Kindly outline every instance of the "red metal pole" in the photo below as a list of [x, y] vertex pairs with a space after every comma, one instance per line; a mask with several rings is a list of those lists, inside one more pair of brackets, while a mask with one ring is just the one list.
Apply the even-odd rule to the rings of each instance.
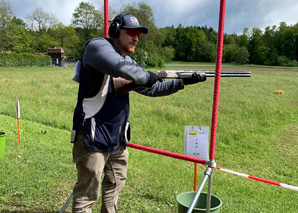
[[254, 176], [253, 176], [246, 174], [225, 169], [217, 167], [213, 167], [212, 165], [212, 168], [215, 168], [222, 171], [232, 174], [240, 176], [251, 179], [262, 182], [278, 186], [289, 189], [293, 190], [298, 191], [298, 187], [282, 183], [266, 179]]
[[105, 37], [108, 37], [109, 21], [108, 23], [109, 17], [109, 11], [108, 0], [104, 0], [104, 25]]
[[148, 147], [141, 145], [131, 143], [127, 143], [127, 147], [131, 147], [132, 148], [149, 152], [166, 156], [182, 160], [191, 161], [189, 162], [199, 163], [204, 165], [206, 164], [206, 160], [190, 156], [184, 155], [178, 153], [168, 152], [170, 151], [161, 150], [154, 148]]
[[195, 165], [194, 168], [194, 191], [197, 191], [197, 163], [193, 164]]
[[213, 107], [212, 117], [211, 136], [210, 145], [209, 158], [211, 161], [214, 160], [215, 153], [216, 135], [217, 125], [218, 105], [219, 100], [220, 84], [221, 71], [222, 59], [223, 41], [224, 35], [224, 31], [225, 11], [226, 2], [225, 0], [221, 0], [220, 3], [219, 25], [218, 30], [217, 54], [216, 59], [216, 68], [214, 88]]

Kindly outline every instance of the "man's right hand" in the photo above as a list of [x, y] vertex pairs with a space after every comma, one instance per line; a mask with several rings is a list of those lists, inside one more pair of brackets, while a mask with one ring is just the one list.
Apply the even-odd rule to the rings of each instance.
[[144, 87], [148, 87], [149, 88], [153, 86], [157, 81], [162, 82], [163, 82], [162, 78], [154, 73], [150, 71], [146, 71], [149, 73], [149, 78], [146, 84], [145, 86], [144, 84]]

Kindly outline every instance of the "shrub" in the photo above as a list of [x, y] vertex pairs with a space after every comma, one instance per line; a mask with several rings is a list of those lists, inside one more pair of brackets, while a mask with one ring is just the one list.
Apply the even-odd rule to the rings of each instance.
[[11, 66], [47, 66], [51, 65], [51, 57], [47, 55], [38, 55], [26, 53], [0, 53], [0, 67]]
[[291, 60], [285, 56], [279, 56], [277, 60], [277, 64], [278, 66], [293, 67], [297, 67], [297, 61], [295, 60]]

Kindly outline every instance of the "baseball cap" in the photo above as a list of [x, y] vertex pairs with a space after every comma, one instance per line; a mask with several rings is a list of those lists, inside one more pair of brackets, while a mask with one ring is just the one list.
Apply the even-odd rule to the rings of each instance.
[[138, 20], [135, 16], [128, 14], [127, 14], [122, 17], [122, 21], [121, 28], [128, 29], [136, 29], [140, 30], [141, 33], [146, 34], [148, 33], [148, 29], [146, 27], [142, 26], [140, 26]]

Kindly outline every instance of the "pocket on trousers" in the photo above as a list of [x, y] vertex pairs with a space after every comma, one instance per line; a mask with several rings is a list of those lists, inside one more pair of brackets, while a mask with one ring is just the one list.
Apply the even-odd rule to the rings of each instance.
[[102, 146], [109, 147], [116, 146], [119, 144], [120, 134], [121, 123], [113, 124], [108, 123], [92, 117], [86, 120], [85, 119], [84, 125], [85, 135], [88, 139], [97, 144], [104, 145]]

